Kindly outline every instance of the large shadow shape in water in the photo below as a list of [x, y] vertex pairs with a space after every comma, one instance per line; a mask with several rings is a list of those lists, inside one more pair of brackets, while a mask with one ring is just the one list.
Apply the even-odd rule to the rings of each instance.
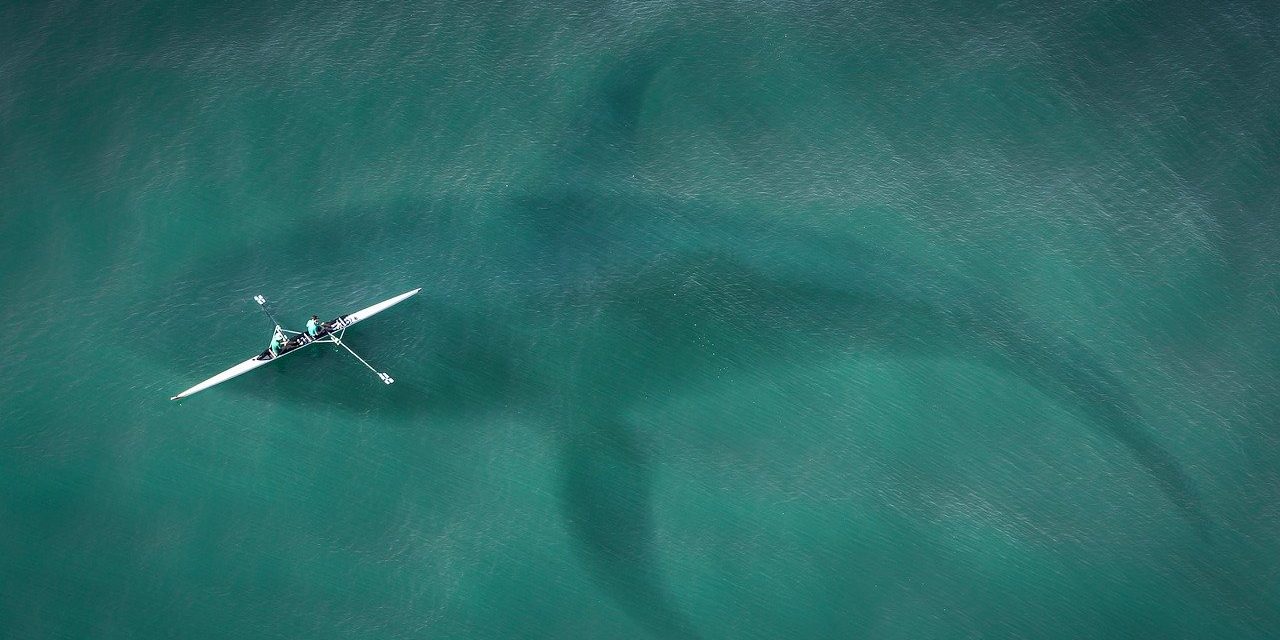
[[[802, 335], [806, 340], [914, 356], [960, 358], [977, 361], [1024, 381], [1123, 445], [1202, 538], [1207, 538], [1210, 523], [1191, 481], [1173, 456], [1145, 429], [1130, 391], [1079, 341], [1038, 332], [1029, 318], [962, 283], [925, 275], [923, 286], [910, 266], [848, 244], [833, 250], [860, 257], [817, 282], [800, 275], [785, 277], [721, 256], [684, 256], [646, 263], [641, 276], [603, 289], [583, 288], [586, 306], [605, 305], [597, 323], [634, 328], [651, 336], [654, 349], [626, 364], [607, 341], [590, 345], [582, 368], [570, 386], [624, 377], [636, 382], [609, 399], [587, 398], [588, 390], [573, 394], [588, 418], [569, 418], [563, 465], [566, 515], [588, 568], [626, 610], [658, 637], [688, 636], [694, 633], [664, 590], [653, 551], [648, 458], [619, 416], [648, 398], [714, 375], [726, 366], [752, 368], [791, 358], [778, 335]], [[518, 216], [530, 221], [540, 241], [539, 260], [558, 272], [579, 275], [626, 272], [628, 264], [611, 254], [619, 222], [634, 232], [654, 210], [677, 210], [688, 203], [632, 202], [621, 208], [590, 187], [608, 176], [626, 173], [644, 98], [658, 64], [643, 56], [618, 67], [606, 78], [581, 135], [582, 147], [563, 170], [573, 180], [513, 204]], [[706, 352], [701, 338], [709, 327], [726, 325], [739, 341], [736, 345], [718, 344], [715, 356]], [[734, 233], [709, 215], [707, 235]], [[797, 238], [798, 251], [813, 239]]]
[[[476, 415], [497, 402], [522, 406], [534, 419], [557, 425], [564, 515], [585, 567], [626, 613], [657, 637], [696, 637], [696, 632], [665, 589], [654, 547], [651, 496], [653, 459], [643, 442], [623, 418], [629, 409], [720, 374], [724, 368], [764, 368], [793, 359], [796, 342], [902, 355], [970, 359], [1027, 381], [1046, 396], [1085, 418], [1085, 422], [1123, 445], [1202, 536], [1210, 523], [1184, 470], [1145, 428], [1126, 385], [1080, 342], [1039, 332], [1025, 315], [957, 281], [950, 282], [889, 256], [842, 241], [838, 250], [851, 257], [840, 267], [809, 273], [756, 266], [727, 253], [686, 254], [646, 261], [642, 269], [622, 258], [612, 264], [597, 254], [583, 256], [580, 239], [548, 235], [538, 242], [565, 245], [535, 256], [543, 272], [572, 288], [577, 265], [599, 265], [615, 274], [575, 290], [573, 302], [534, 294], [512, 302], [526, 318], [550, 309], [567, 329], [558, 346], [577, 346], [579, 367], [571, 374], [526, 370], [520, 361], [543, 362], [546, 356], [504, 324], [487, 318], [483, 305], [457, 308], [424, 292], [415, 312], [431, 320], [431, 362], [422, 386], [403, 374], [398, 384], [353, 402], [302, 381], [284, 381], [296, 394], [252, 383], [229, 390], [302, 405], [322, 404], [362, 413], [372, 407], [406, 419], [437, 422], [451, 415]], [[529, 216], [588, 217], [598, 200], [564, 194], [554, 201], [531, 202]], [[646, 337], [651, 348], [634, 357], [620, 358], [615, 327], [627, 327]], [[768, 231], [773, 241], [819, 245], [802, 231], [790, 233], [774, 227]], [[299, 259], [310, 239], [281, 239], [276, 246]], [[339, 257], [359, 252], [364, 245], [357, 230], [352, 243], [331, 248]], [[674, 203], [642, 202], [627, 205], [628, 215], [642, 215], [646, 205], [668, 210]], [[716, 342], [714, 353], [704, 345], [708, 332], [736, 336], [733, 343]], [[708, 215], [708, 235], [725, 234], [727, 226]], [[596, 383], [617, 381], [610, 396], [600, 397]], [[312, 369], [305, 356], [279, 365]], [[252, 273], [254, 261], [245, 259], [241, 268]], [[607, 224], [598, 230], [607, 239], [612, 233]], [[354, 366], [343, 375], [364, 375]]]
[[[684, 256], [647, 270], [625, 285], [601, 293], [609, 300], [595, 320], [604, 336], [622, 336], [590, 343], [571, 385], [583, 385], [573, 404], [590, 416], [568, 430], [564, 448], [565, 511], [586, 564], [624, 609], [659, 637], [687, 636], [693, 633], [664, 589], [653, 547], [649, 457], [625, 423], [615, 417], [658, 397], [722, 376], [726, 369], [749, 370], [795, 360], [797, 348], [828, 352], [848, 349], [917, 358], [955, 358], [978, 362], [1024, 381], [1104, 435], [1122, 444], [1202, 538], [1207, 538], [1210, 521], [1191, 482], [1173, 456], [1145, 429], [1129, 391], [1085, 346], [1071, 339], [1037, 334], [1028, 318], [973, 294], [930, 298], [912, 294], [920, 288], [906, 279], [885, 276], [893, 271], [876, 264], [850, 264], [850, 289], [772, 275], [723, 256]], [[653, 347], [626, 361], [616, 356], [640, 334]], [[1220, 590], [1235, 592], [1230, 582], [1202, 566]], [[714, 335], [734, 335], [734, 342], [707, 342]], [[609, 391], [586, 395], [603, 380]]]
[[577, 542], [577, 551], [588, 569], [630, 616], [657, 638], [695, 638], [699, 635], [666, 591], [653, 540], [651, 487], [653, 463], [641, 440], [623, 420], [602, 416], [584, 419], [582, 427], [564, 442], [562, 483], [566, 521]]
[[[788, 358], [796, 343], [778, 337], [788, 335], [834, 348], [931, 358], [955, 358], [978, 362], [1029, 383], [1042, 394], [1077, 415], [1103, 435], [1121, 443], [1201, 536], [1208, 535], [1209, 521], [1194, 486], [1178, 462], [1143, 425], [1135, 402], [1125, 384], [1082, 344], [1070, 338], [1037, 333], [1030, 320], [1013, 309], [971, 292], [948, 298], [935, 286], [933, 298], [911, 293], [919, 288], [904, 275], [890, 280], [881, 265], [850, 264], [850, 289], [772, 275], [723, 256], [685, 257], [646, 272], [631, 283], [629, 291], [611, 291], [610, 314], [601, 321], [637, 327], [651, 335], [654, 348], [632, 367], [612, 366], [614, 376], [630, 376], [666, 388], [693, 381], [728, 367], [768, 367], [772, 362]], [[736, 343], [717, 342], [713, 355], [698, 337], [716, 334], [736, 336]], [[647, 393], [641, 392], [634, 399], [618, 398], [619, 403], [641, 402]], [[853, 273], [875, 273], [879, 279], [869, 279]], [[606, 345], [599, 346], [604, 353], [614, 352]]]
[[[657, 637], [696, 637], [696, 633], [664, 588], [654, 547], [651, 496], [653, 462], [643, 442], [620, 416], [648, 399], [717, 374], [724, 367], [754, 368], [795, 357], [780, 336], [836, 346], [918, 356], [972, 359], [1022, 379], [1124, 446], [1203, 537], [1210, 523], [1186, 473], [1142, 424], [1129, 390], [1085, 346], [1071, 339], [1039, 333], [1026, 316], [958, 282], [939, 280], [898, 261], [845, 244], [832, 250], [857, 257], [833, 273], [784, 275], [734, 258], [729, 252], [646, 261], [642, 270], [600, 248], [628, 240], [617, 233], [645, 225], [646, 206], [669, 211], [689, 204], [676, 202], [630, 202], [620, 208], [592, 188], [605, 176], [625, 173], [646, 91], [658, 66], [651, 56], [640, 55], [615, 68], [601, 83], [598, 103], [586, 105], [579, 129], [570, 133], [581, 138], [547, 191], [513, 203], [515, 221], [533, 224], [537, 239], [530, 269], [571, 290], [587, 304], [557, 307], [566, 321], [564, 344], [581, 344], [581, 368], [561, 385], [539, 385], [540, 372], [523, 372], [513, 359], [532, 348], [504, 326], [486, 321], [480, 308], [460, 310], [435, 302], [427, 310], [444, 345], [456, 344], [448, 375], [440, 373], [450, 392], [419, 396], [399, 384], [381, 408], [415, 420], [484, 411], [486, 402], [527, 403], [558, 429], [564, 516], [586, 568], [626, 612]], [[633, 327], [651, 337], [652, 350], [626, 362], [606, 339], [593, 341], [583, 328], [599, 322]], [[700, 339], [709, 327], [729, 328], [738, 340], [709, 353]], [[337, 403], [331, 396], [317, 391], [282, 398], [253, 385], [250, 391], [286, 402]], [[350, 255], [376, 243], [360, 241], [350, 224], [333, 254]], [[615, 396], [602, 398], [591, 388], [598, 380], [628, 379]], [[707, 236], [733, 233], [708, 216]], [[640, 274], [627, 279], [580, 277], [600, 272]], [[546, 303], [535, 295], [514, 303], [532, 309]], [[567, 392], [568, 408], [541, 397]], [[301, 235], [296, 241], [295, 253], [315, 251]], [[815, 240], [796, 231], [797, 246], [811, 246]], [[601, 309], [600, 316], [588, 321], [583, 309]], [[487, 331], [492, 337], [482, 342], [468, 338]], [[246, 251], [244, 264], [253, 265], [255, 252]], [[430, 208], [409, 203], [406, 213]], [[422, 261], [423, 274], [432, 273], [430, 260]], [[617, 208], [612, 219], [603, 215], [609, 206]]]

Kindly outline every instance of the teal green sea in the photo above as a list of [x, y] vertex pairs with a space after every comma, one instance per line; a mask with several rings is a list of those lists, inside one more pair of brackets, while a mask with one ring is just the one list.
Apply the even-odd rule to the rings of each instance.
[[[379, 3], [11, 2], [0, 5], [0, 386], [0, 638], [954, 639], [1267, 639], [1280, 637], [1280, 10], [1275, 1], [581, 2]], [[388, 387], [346, 353], [321, 345], [176, 403], [168, 397], [264, 349], [272, 327], [251, 299], [263, 293], [286, 325], [344, 314], [418, 286], [421, 295], [347, 332], [348, 344], [397, 381]]]

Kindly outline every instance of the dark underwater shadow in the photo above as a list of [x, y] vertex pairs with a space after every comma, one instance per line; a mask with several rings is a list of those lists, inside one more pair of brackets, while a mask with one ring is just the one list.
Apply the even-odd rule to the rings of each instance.
[[666, 590], [653, 539], [651, 484], [653, 463], [644, 443], [624, 421], [602, 416], [583, 420], [574, 426], [562, 449], [564, 471], [561, 478], [566, 522], [577, 543], [576, 549], [587, 568], [628, 614], [651, 633], [660, 638], [695, 638], [699, 635]]
[[651, 493], [653, 462], [644, 442], [619, 415], [635, 398], [612, 398], [594, 384], [601, 379], [583, 373], [616, 356], [614, 352], [593, 349], [601, 301], [613, 298], [618, 275], [631, 272], [637, 264], [620, 256], [628, 237], [617, 232], [646, 224], [635, 217], [648, 214], [644, 207], [596, 192], [592, 187], [628, 170], [646, 93], [662, 63], [650, 52], [638, 52], [611, 68], [599, 84], [597, 102], [586, 104], [572, 134], [579, 139], [560, 169], [557, 188], [512, 200], [512, 217], [526, 222], [534, 241], [530, 257], [564, 280], [557, 293], [568, 305], [577, 329], [566, 344], [577, 355], [563, 365], [573, 372], [559, 392], [567, 396], [570, 405], [554, 417], [561, 442], [561, 481], [564, 515], [586, 569], [632, 619], [656, 637], [694, 639], [700, 636], [666, 589], [654, 546]]
[[[959, 282], [937, 284], [938, 276], [886, 255], [842, 241], [847, 263], [812, 277], [753, 265], [729, 253], [675, 253], [638, 264], [605, 251], [617, 230], [605, 223], [581, 238], [574, 231], [558, 232], [551, 211], [570, 220], [588, 217], [601, 200], [565, 191], [555, 198], [514, 203], [513, 219], [530, 218], [547, 227], [529, 248], [533, 268], [550, 285], [511, 293], [505, 317], [499, 317], [497, 304], [468, 302], [433, 292], [429, 274], [443, 272], [429, 241], [412, 234], [396, 242], [424, 243], [421, 262], [406, 269], [421, 274], [427, 289], [403, 311], [421, 320], [412, 322], [389, 315], [354, 328], [348, 338], [369, 356], [408, 339], [420, 359], [412, 363], [377, 357], [377, 364], [397, 375], [398, 383], [354, 396], [332, 392], [370, 374], [337, 353], [300, 354], [279, 364], [281, 371], [255, 371], [269, 377], [205, 393], [242, 393], [265, 401], [363, 414], [372, 410], [417, 428], [448, 422], [449, 417], [482, 415], [498, 406], [515, 407], [546, 426], [559, 444], [564, 517], [586, 570], [628, 615], [657, 637], [696, 637], [695, 631], [664, 586], [654, 547], [651, 496], [653, 455], [620, 416], [649, 400], [713, 377], [725, 368], [752, 369], [794, 359], [791, 349], [799, 340], [811, 346], [931, 358], [959, 358], [975, 361], [1025, 381], [1128, 450], [1180, 513], [1203, 536], [1211, 524], [1185, 471], [1144, 425], [1126, 384], [1081, 343], [1040, 333], [1024, 314]], [[353, 225], [326, 249], [342, 260], [353, 259], [384, 238]], [[282, 238], [276, 247], [287, 261], [304, 261], [315, 245], [301, 236]], [[247, 248], [244, 255], [216, 258], [241, 270], [224, 273], [225, 283], [249, 278], [258, 266]], [[611, 342], [619, 327], [648, 339], [651, 349], [636, 355]], [[536, 344], [519, 331], [521, 322], [542, 333], [564, 327], [557, 344]], [[651, 207], [665, 209], [674, 203], [641, 201], [626, 205], [617, 225]], [[822, 242], [774, 227], [773, 239], [819, 248]], [[712, 333], [733, 333], [736, 342], [708, 344]], [[624, 379], [608, 396], [598, 393], [598, 383]], [[245, 302], [244, 324], [258, 323], [252, 303]], [[727, 228], [710, 217], [708, 233], [723, 233]], [[547, 371], [545, 362], [576, 365]], [[181, 285], [169, 296], [180, 299]]]
[[[261, 245], [196, 266], [167, 294], [175, 304], [194, 292], [209, 297], [227, 283], [268, 282], [266, 274], [319, 258], [340, 265], [357, 263], [374, 247], [390, 246], [413, 259], [400, 270], [421, 280], [400, 285], [427, 287], [406, 311], [423, 317], [429, 337], [413, 343], [422, 353], [416, 367], [380, 360], [399, 382], [350, 402], [316, 384], [281, 380], [275, 385], [244, 384], [224, 390], [276, 402], [362, 413], [372, 409], [416, 427], [430, 428], [449, 417], [480, 415], [499, 405], [519, 408], [544, 426], [557, 443], [564, 520], [589, 576], [635, 621], [657, 637], [696, 637], [696, 630], [667, 591], [656, 554], [652, 517], [653, 453], [623, 418], [628, 409], [715, 375], [725, 367], [751, 369], [793, 359], [795, 343], [922, 357], [968, 359], [1021, 379], [1127, 449], [1159, 489], [1202, 537], [1211, 523], [1187, 474], [1144, 424], [1125, 383], [1080, 342], [1040, 332], [1026, 315], [968, 283], [948, 278], [885, 253], [775, 225], [766, 231], [735, 228], [713, 214], [701, 217], [702, 235], [785, 241], [801, 252], [820, 250], [848, 256], [842, 265], [817, 274], [761, 266], [731, 248], [697, 253], [677, 248], [665, 255], [640, 257], [621, 251], [632, 238], [664, 223], [658, 212], [687, 210], [703, 205], [603, 191], [599, 184], [627, 172], [646, 94], [661, 61], [641, 51], [619, 63], [600, 80], [597, 101], [583, 105], [583, 116], [565, 136], [576, 140], [553, 181], [511, 201], [504, 221], [530, 233], [473, 250], [523, 256], [523, 273], [455, 254], [467, 238], [440, 233], [470, 208], [455, 200], [397, 203], [366, 212], [350, 210], [317, 213], [335, 227], [317, 243], [313, 230], [277, 236], [268, 256]], [[387, 343], [374, 336], [387, 328], [412, 331], [408, 323], [390, 320], [375, 332], [372, 323], [355, 328], [349, 339], [374, 352]], [[652, 348], [639, 355], [625, 351], [611, 337], [618, 326], [648, 338]], [[505, 278], [513, 283], [482, 291], [483, 300], [464, 300], [468, 287]], [[712, 329], [730, 329], [737, 341], [708, 346]], [[527, 334], [559, 332], [556, 344], [535, 344]], [[412, 220], [396, 233], [384, 228], [389, 206], [392, 219]], [[626, 379], [605, 396], [598, 383]], [[192, 286], [206, 273], [219, 273], [221, 278]], [[340, 375], [368, 375], [355, 366]], [[300, 369], [305, 359], [280, 363]]]
[[[925, 359], [958, 359], [977, 363], [1023, 381], [1105, 437], [1121, 444], [1200, 539], [1209, 541], [1212, 522], [1186, 472], [1143, 423], [1135, 402], [1123, 381], [1083, 345], [1072, 339], [1038, 334], [1030, 320], [1012, 308], [974, 294], [935, 291], [934, 297], [923, 296], [908, 277], [887, 279], [885, 265], [850, 265], [877, 278], [850, 275], [850, 289], [774, 276], [722, 255], [683, 256], [649, 267], [626, 284], [598, 292], [601, 304], [593, 322], [601, 331], [582, 331], [584, 344], [569, 386], [583, 385], [573, 403], [585, 417], [569, 420], [564, 442], [565, 512], [588, 568], [624, 609], [659, 637], [682, 635], [689, 626], [664, 588], [654, 552], [651, 517], [649, 453], [619, 416], [647, 403], [719, 378], [728, 370], [767, 369], [810, 353], [856, 352]], [[1225, 593], [1238, 593], [1230, 581], [1202, 562], [1198, 570]], [[638, 336], [647, 339], [650, 349], [620, 357]], [[716, 341], [716, 335], [734, 335], [734, 342]]]
[[[1191, 481], [1174, 456], [1143, 425], [1138, 408], [1125, 384], [1082, 344], [1064, 336], [1038, 335], [1031, 321], [1015, 309], [979, 295], [936, 290], [931, 299], [918, 292], [908, 275], [896, 280], [850, 276], [848, 289], [791, 278], [780, 278], [724, 256], [689, 256], [647, 271], [632, 282], [628, 291], [613, 291], [608, 313], [600, 321], [634, 328], [649, 335], [655, 348], [629, 367], [611, 366], [611, 376], [632, 376], [662, 387], [681, 386], [725, 368], [765, 367], [788, 358], [796, 342], [776, 339], [785, 334], [821, 349], [839, 349], [923, 358], [951, 358], [973, 361], [1025, 382], [1096, 429], [1098, 433], [1123, 445], [1197, 533], [1208, 537], [1210, 520]], [[705, 337], [725, 332], [743, 338], [740, 342], [710, 344]], [[633, 399], [618, 398], [622, 404], [642, 400], [643, 392]]]

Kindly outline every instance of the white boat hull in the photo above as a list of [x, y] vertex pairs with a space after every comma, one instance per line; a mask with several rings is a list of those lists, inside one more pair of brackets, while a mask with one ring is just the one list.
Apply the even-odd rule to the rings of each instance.
[[191, 387], [172, 397], [171, 400], [176, 400], [193, 394], [241, 375], [273, 361], [274, 360], [260, 360], [252, 358]]
[[[255, 357], [238, 364], [171, 397], [171, 400], [177, 400], [194, 394], [268, 364], [313, 342], [307, 342], [277, 356], [266, 359], [258, 359], [262, 356]], [[340, 332], [351, 326], [401, 302], [420, 292], [421, 287], [352, 313], [340, 316], [331, 323], [333, 332]]]
[[420, 288], [401, 294], [395, 297], [341, 317], [344, 322], [344, 327], [349, 327], [405, 300], [420, 292], [421, 288]]

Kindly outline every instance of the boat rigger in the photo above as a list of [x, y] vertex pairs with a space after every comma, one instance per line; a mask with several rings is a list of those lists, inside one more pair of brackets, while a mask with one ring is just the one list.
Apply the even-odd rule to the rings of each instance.
[[346, 329], [419, 293], [421, 287], [354, 312], [339, 316], [330, 321], [317, 325], [315, 334], [283, 330], [267, 307], [265, 298], [259, 294], [253, 299], [275, 324], [275, 331], [285, 336], [276, 349], [269, 348], [257, 355], [187, 389], [170, 398], [176, 400], [189, 396], [270, 363], [304, 347], [319, 343], [332, 343], [343, 348], [373, 372], [386, 384], [391, 384], [395, 381], [387, 373], [378, 371], [347, 345], [343, 340]]

